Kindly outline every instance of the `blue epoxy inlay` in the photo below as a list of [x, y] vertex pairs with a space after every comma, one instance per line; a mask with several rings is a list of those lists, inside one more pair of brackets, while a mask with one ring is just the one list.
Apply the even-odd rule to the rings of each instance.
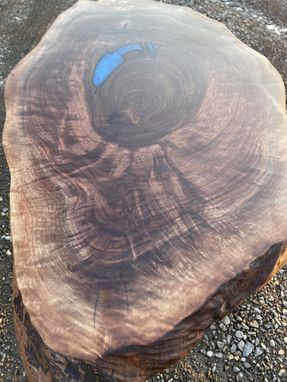
[[119, 48], [113, 52], [109, 53], [106, 53], [101, 57], [96, 66], [93, 77], [93, 84], [97, 87], [101, 86], [112, 73], [123, 64], [124, 60], [122, 56], [126, 54], [131, 52], [136, 51], [148, 50], [151, 55], [154, 56], [156, 51], [156, 45], [152, 42], [148, 42], [143, 46], [138, 43], [129, 44], [123, 47]]

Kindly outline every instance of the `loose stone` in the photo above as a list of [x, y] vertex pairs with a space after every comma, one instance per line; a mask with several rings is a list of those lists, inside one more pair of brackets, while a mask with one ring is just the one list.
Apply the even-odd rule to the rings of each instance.
[[272, 339], [270, 341], [270, 345], [271, 347], [275, 347], [276, 345], [275, 341]]
[[225, 347], [225, 343], [220, 341], [218, 341], [216, 342], [218, 349], [223, 349]]
[[224, 323], [221, 322], [219, 325], [219, 326], [223, 331], [227, 331], [227, 328]]
[[243, 354], [244, 357], [248, 357], [253, 351], [254, 349], [254, 345], [252, 343], [248, 342], [247, 341], [244, 347]]
[[230, 349], [231, 353], [235, 353], [237, 349], [237, 346], [234, 344], [233, 343]]
[[259, 326], [258, 322], [254, 320], [255, 321], [251, 321], [250, 324], [250, 326], [254, 328], [259, 328]]
[[229, 324], [230, 326], [231, 321], [229, 317], [227, 316], [225, 316], [222, 321], [224, 324], [228, 326]]
[[287, 377], [287, 373], [286, 369], [280, 369], [279, 373], [278, 374], [279, 377]]
[[239, 369], [236, 365], [235, 367], [234, 365], [233, 370], [235, 373], [239, 373], [240, 371], [240, 367]]
[[254, 356], [257, 357], [263, 354], [264, 352], [260, 347], [256, 347], [255, 349]]
[[238, 332], [237, 330], [235, 334], [236, 338], [241, 339], [244, 337], [244, 333], [242, 331], [238, 330]]
[[237, 345], [238, 348], [242, 351], [243, 351], [245, 344], [245, 343], [242, 339]]

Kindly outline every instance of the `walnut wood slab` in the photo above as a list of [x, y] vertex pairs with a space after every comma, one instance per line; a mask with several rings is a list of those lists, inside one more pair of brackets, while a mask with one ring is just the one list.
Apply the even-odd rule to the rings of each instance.
[[266, 58], [244, 45], [221, 24], [188, 9], [146, 0], [103, 0], [98, 2], [80, 1], [59, 17], [36, 48], [18, 64], [9, 77], [6, 88], [7, 117], [4, 134], [4, 145], [11, 173], [11, 221], [14, 250], [14, 297], [16, 330], [29, 381], [142, 381], [185, 355], [198, 340], [213, 320], [229, 312], [244, 298], [263, 285], [286, 261], [287, 223], [287, 123], [285, 111], [285, 91], [281, 77]]

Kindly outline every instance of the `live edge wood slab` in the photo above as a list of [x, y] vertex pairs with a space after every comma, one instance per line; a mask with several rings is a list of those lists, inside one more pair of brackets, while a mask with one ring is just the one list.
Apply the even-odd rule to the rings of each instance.
[[29, 381], [142, 381], [176, 361], [189, 351], [212, 321], [230, 312], [240, 301], [260, 287], [286, 262], [287, 224], [287, 128], [284, 87], [280, 76], [267, 59], [243, 44], [222, 25], [186, 8], [171, 6], [149, 0], [103, 0], [97, 2], [81, 1], [59, 17], [36, 48], [20, 62], [10, 75], [6, 87], [7, 116], [4, 134], [4, 145], [11, 173], [11, 221], [14, 251], [14, 300], [16, 331], [20, 349]]

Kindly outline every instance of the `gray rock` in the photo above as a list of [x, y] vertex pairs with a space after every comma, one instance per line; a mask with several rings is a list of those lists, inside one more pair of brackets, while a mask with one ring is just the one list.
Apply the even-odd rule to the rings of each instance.
[[237, 349], [237, 346], [234, 344], [233, 343], [230, 349], [231, 353], [235, 353]]
[[206, 356], [210, 358], [213, 357], [213, 353], [210, 349], [209, 351], [207, 351], [206, 355], [208, 355]]
[[278, 372], [278, 376], [282, 378], [283, 377], [287, 377], [287, 373], [286, 369], [282, 369], [284, 368], [280, 369], [279, 374]]
[[238, 381], [243, 379], [244, 376], [242, 372], [241, 372], [237, 374], [236, 378]]
[[233, 372], [235, 373], [239, 373], [241, 371], [239, 367], [235, 366], [233, 368]]
[[225, 316], [222, 321], [224, 324], [228, 326], [229, 324], [230, 326], [231, 321], [229, 317], [227, 316]]
[[239, 330], [235, 332], [235, 334], [236, 338], [241, 339], [244, 337], [244, 333], [241, 331]]
[[238, 348], [242, 351], [243, 351], [245, 344], [245, 343], [242, 339], [237, 345]]
[[225, 347], [225, 343], [220, 341], [217, 341], [216, 344], [218, 348], [219, 349], [223, 349]]
[[270, 341], [270, 345], [271, 347], [275, 347], [276, 345], [275, 341], [272, 339]]
[[248, 324], [247, 326], [243, 321], [241, 325], [243, 329], [248, 330], [249, 330]]
[[268, 323], [263, 326], [267, 329], [271, 329], [273, 327], [272, 323]]
[[250, 342], [247, 341], [245, 344], [243, 351], [243, 355], [244, 357], [248, 357], [253, 351], [254, 349], [254, 345]]
[[[232, 336], [228, 334], [227, 337], [227, 343], [230, 344], [232, 339]], [[287, 342], [287, 336], [286, 338], [286, 344]]]
[[256, 347], [255, 349], [254, 356], [257, 357], [263, 354], [264, 352], [260, 347]]
[[223, 331], [227, 331], [228, 330], [226, 326], [222, 321], [219, 325], [219, 326]]

